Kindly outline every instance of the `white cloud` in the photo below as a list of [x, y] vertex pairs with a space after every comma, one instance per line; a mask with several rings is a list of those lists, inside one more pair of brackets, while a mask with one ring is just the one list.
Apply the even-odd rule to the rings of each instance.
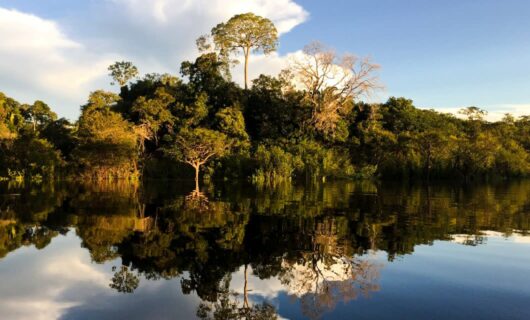
[[[293, 28], [307, 19], [308, 13], [300, 6], [290, 0], [230, 0], [156, 0], [152, 1], [134, 0], [107, 0], [106, 5], [94, 6], [87, 19], [93, 20], [90, 16], [98, 15], [99, 30], [105, 31], [86, 39], [86, 41], [107, 51], [115, 51], [125, 58], [134, 61], [143, 72], [178, 72], [182, 61], [193, 59], [198, 55], [195, 45], [195, 41], [199, 36], [209, 33], [212, 27], [219, 23], [227, 20], [235, 14], [250, 12], [266, 17], [272, 20], [278, 28], [280, 35], [289, 32]], [[280, 63], [277, 56], [271, 56], [254, 58], [250, 70], [268, 70], [271, 65], [274, 71], [279, 70], [273, 60]], [[239, 78], [234, 70], [235, 80]], [[263, 63], [264, 67], [259, 66]]]
[[[530, 104], [503, 104], [499, 105], [491, 105], [480, 107], [482, 109], [488, 112], [485, 118], [489, 122], [500, 121], [508, 112], [516, 118], [525, 115], [530, 115]], [[463, 108], [455, 107], [437, 107], [433, 109], [443, 113], [450, 113], [460, 118], [464, 118], [466, 117], [458, 112]]]
[[[249, 58], [249, 79], [256, 79], [260, 74], [272, 75], [276, 75], [280, 73], [280, 71], [288, 67], [290, 59], [302, 53], [301, 50], [283, 55], [279, 55], [276, 51], [268, 55], [257, 54], [251, 54]], [[242, 84], [244, 83], [243, 61], [239, 58], [240, 62], [232, 68], [232, 77], [235, 82]]]
[[[307, 19], [308, 13], [292, 0], [151, 0], [106, 0], [92, 3], [69, 14], [57, 22], [19, 11], [0, 8], [0, 87], [6, 94], [24, 102], [40, 99], [50, 103], [60, 115], [75, 119], [79, 111], [79, 106], [85, 102], [89, 92], [99, 88], [108, 88], [109, 84], [106, 67], [114, 61], [123, 59], [133, 61], [143, 73], [156, 72], [178, 73], [181, 61], [192, 59], [196, 56], [195, 39], [202, 34], [208, 33], [212, 27], [238, 13], [253, 12], [271, 19], [282, 35]], [[251, 75], [255, 76], [260, 73], [275, 74], [284, 64], [283, 58], [275, 54], [267, 57], [257, 56], [252, 58]], [[234, 70], [235, 79], [239, 80], [239, 72]]]
[[[87, 53], [82, 44], [71, 39], [64, 34], [55, 22], [22, 12], [0, 8], [0, 59], [0, 86], [6, 94], [27, 102], [39, 99], [60, 103], [64, 101], [78, 104], [73, 108], [78, 109], [80, 102], [81, 92], [89, 89], [90, 85], [101, 76], [101, 71], [112, 59]], [[62, 113], [69, 113], [62, 107]]]
[[[233, 0], [229, 1], [217, 0], [153, 0], [149, 1], [141, 0], [107, 0], [117, 5], [123, 6], [126, 12], [126, 16], [132, 16], [140, 20], [137, 22], [152, 22], [158, 25], [192, 24], [207, 27], [202, 31], [207, 31], [216, 24], [226, 20], [236, 14], [250, 12], [269, 18], [275, 23], [280, 34], [288, 32], [297, 25], [305, 21], [308, 14], [302, 7], [290, 0], [258, 0], [254, 1], [242, 0]], [[190, 28], [185, 31], [190, 32]]]
[[[88, 252], [80, 249], [80, 243], [73, 233], [69, 233], [67, 236], [54, 238], [51, 244], [47, 247], [45, 252], [32, 247], [28, 248], [21, 248], [12, 253], [2, 261], [5, 268], [0, 276], [2, 287], [0, 294], [0, 314], [7, 319], [58, 319], [67, 310], [80, 304], [85, 300], [94, 295], [94, 291], [108, 290], [109, 275], [100, 270], [101, 266], [93, 265]], [[31, 279], [31, 281], [20, 281], [20, 279]]]
[[530, 115], [530, 104], [505, 104], [501, 105], [494, 105], [485, 107], [486, 110], [492, 110], [488, 112], [487, 119], [491, 121], [496, 121], [500, 120], [504, 117], [506, 113], [510, 113], [516, 118], [520, 116], [526, 115]]

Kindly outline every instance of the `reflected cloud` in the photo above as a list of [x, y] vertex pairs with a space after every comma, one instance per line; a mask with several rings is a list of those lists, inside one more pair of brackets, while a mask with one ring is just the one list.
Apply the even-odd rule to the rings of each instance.
[[[46, 252], [38, 251], [34, 248], [27, 248], [18, 251], [0, 262], [0, 278], [3, 288], [0, 292], [0, 313], [6, 319], [57, 319], [68, 309], [81, 304], [97, 290], [106, 289], [107, 281], [107, 276], [90, 262], [88, 252], [79, 250], [80, 241], [72, 232], [67, 236], [53, 239], [51, 244], [47, 248]], [[20, 279], [32, 279], [21, 283]], [[68, 293], [75, 291], [75, 296]]]

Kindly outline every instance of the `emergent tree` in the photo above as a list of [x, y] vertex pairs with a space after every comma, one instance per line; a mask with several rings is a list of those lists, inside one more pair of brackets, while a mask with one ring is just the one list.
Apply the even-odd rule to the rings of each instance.
[[278, 32], [274, 25], [269, 19], [255, 15], [252, 13], [239, 14], [234, 16], [225, 23], [220, 23], [210, 31], [215, 44], [216, 49], [220, 52], [220, 56], [228, 60], [229, 55], [242, 51], [244, 56], [244, 73], [245, 89], [248, 89], [248, 63], [250, 52], [262, 52], [266, 54], [276, 51], [278, 42]]
[[117, 82], [122, 88], [132, 79], [137, 77], [139, 72], [136, 66], [134, 66], [132, 62], [122, 61], [120, 62], [116, 62], [108, 67], [109, 74], [115, 82], [110, 83], [113, 85]]

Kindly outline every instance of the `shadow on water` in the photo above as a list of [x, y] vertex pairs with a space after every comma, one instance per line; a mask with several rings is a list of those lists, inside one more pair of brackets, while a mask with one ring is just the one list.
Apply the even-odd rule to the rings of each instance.
[[[484, 243], [487, 232], [497, 232], [506, 237], [513, 235], [527, 235], [530, 228], [530, 181], [472, 186], [443, 185], [417, 186], [409, 185], [338, 182], [300, 186], [289, 184], [266, 188], [237, 184], [207, 185], [201, 190], [195, 189], [193, 182], [172, 181], [152, 182], [141, 185], [119, 183], [38, 185], [34, 186], [2, 186], [0, 198], [0, 259], [25, 246], [46, 247], [53, 238], [73, 230], [95, 263], [102, 263], [120, 258], [121, 264], [113, 267], [109, 288], [122, 293], [133, 293], [141, 284], [140, 277], [152, 280], [179, 278], [183, 294], [196, 293], [201, 300], [196, 316], [205, 319], [270, 319], [276, 317], [276, 308], [263, 299], [250, 301], [254, 294], [247, 281], [249, 274], [261, 279], [278, 279], [288, 296], [298, 301], [302, 314], [310, 318], [318, 318], [341, 303], [372, 294], [380, 288], [379, 273], [383, 265], [367, 257], [376, 253], [383, 254], [389, 262], [400, 256], [412, 254], [418, 245], [432, 245], [436, 240], [452, 241], [471, 246], [478, 246]], [[244, 273], [244, 285], [236, 290], [231, 286], [232, 274], [240, 270]]]

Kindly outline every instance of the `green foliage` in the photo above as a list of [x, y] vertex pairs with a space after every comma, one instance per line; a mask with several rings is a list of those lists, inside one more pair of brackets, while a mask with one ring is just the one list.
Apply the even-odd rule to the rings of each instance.
[[346, 149], [336, 147], [330, 148], [315, 140], [303, 140], [291, 146], [291, 150], [300, 160], [303, 165], [301, 168], [300, 173], [308, 179], [315, 179], [317, 178], [326, 179], [326, 177], [343, 178], [352, 178], [355, 174], [355, 169], [350, 160], [350, 156]]
[[231, 54], [243, 47], [252, 49], [254, 52], [262, 51], [267, 54], [276, 50], [277, 46], [277, 31], [273, 23], [268, 19], [256, 15], [252, 13], [237, 14], [231, 18], [225, 23], [221, 23], [212, 29], [212, 35], [217, 49], [225, 53]]
[[228, 138], [224, 133], [204, 128], [196, 128], [194, 129], [184, 129], [180, 131], [176, 137], [176, 142], [173, 148], [169, 149], [167, 153], [174, 155], [176, 160], [187, 164], [193, 167], [196, 172], [196, 181], [199, 176], [200, 166], [205, 165], [209, 159], [222, 156], [229, 150], [230, 146]]
[[132, 64], [132, 62], [120, 61], [122, 62], [116, 62], [112, 65], [108, 67], [109, 75], [113, 78], [114, 82], [112, 84], [118, 83], [120, 87], [124, 87], [131, 79], [138, 76], [138, 71], [137, 67]]
[[79, 120], [77, 135], [79, 140], [78, 145], [75, 151], [75, 158], [81, 170], [87, 177], [91, 177], [99, 179], [110, 178], [124, 178], [133, 177], [137, 174], [136, 171], [138, 154], [137, 137], [130, 123], [123, 119], [121, 115], [111, 110], [113, 104], [119, 100], [119, 97], [107, 92], [98, 91], [91, 94], [88, 104], [83, 107], [83, 112]]
[[[123, 293], [132, 293], [138, 286], [140, 281], [139, 277], [134, 274], [129, 270], [127, 266], [121, 266], [118, 271], [115, 272], [110, 284], [109, 285], [110, 288], [114, 289], [118, 292]], [[113, 267], [113, 272], [118, 268]]]
[[62, 118], [49, 123], [40, 133], [41, 137], [47, 140], [52, 143], [55, 148], [60, 151], [63, 158], [68, 161], [72, 161], [71, 154], [76, 146], [76, 140], [74, 136], [74, 126], [67, 120]]
[[216, 126], [217, 130], [227, 135], [229, 142], [232, 151], [241, 155], [245, 155], [250, 147], [250, 139], [246, 131], [245, 120], [243, 115], [239, 108], [233, 107], [227, 107], [216, 113]]
[[208, 53], [200, 55], [194, 62], [185, 61], [181, 64], [181, 74], [188, 79], [187, 91], [194, 97], [201, 94], [205, 94], [208, 98], [207, 104], [212, 108], [213, 114], [223, 107], [229, 107], [240, 103], [242, 96], [241, 89], [234, 83], [229, 81], [230, 77], [226, 76], [228, 66], [224, 61], [220, 60], [216, 53]]
[[52, 111], [48, 105], [41, 101], [35, 101], [33, 105], [23, 105], [21, 108], [22, 114], [26, 120], [26, 121], [30, 123], [34, 132], [37, 130], [37, 125], [41, 128], [47, 125], [53, 121], [57, 119], [57, 115]]
[[16, 180], [28, 180], [40, 182], [43, 178], [49, 180], [54, 178], [56, 171], [61, 168], [64, 164], [59, 151], [55, 150], [54, 146], [46, 140], [28, 136], [21, 136], [14, 141], [12, 146], [4, 152], [3, 162], [7, 164], [4, 174], [7, 174], [9, 178]]
[[24, 118], [22, 114], [22, 109], [20, 105], [17, 101], [13, 99], [8, 97], [1, 92], [0, 93], [0, 139], [10, 139], [14, 138], [19, 130], [23, 127], [24, 123]]
[[175, 114], [176, 118], [179, 123], [179, 127], [190, 127], [199, 125], [208, 115], [209, 111], [209, 106], [207, 105], [208, 99], [207, 95], [201, 92], [195, 100], [190, 103], [184, 102], [177, 102], [173, 110], [173, 114]]
[[262, 52], [266, 54], [276, 51], [278, 43], [278, 33], [274, 25], [269, 19], [258, 16], [252, 13], [239, 14], [234, 16], [225, 23], [221, 23], [212, 29], [211, 32], [215, 46], [224, 61], [228, 61], [229, 55], [237, 53], [241, 50], [244, 56], [245, 62], [244, 73], [245, 71], [245, 89], [247, 89], [248, 81], [248, 61], [251, 51], [256, 52]]
[[306, 107], [303, 102], [303, 94], [300, 92], [289, 90], [289, 83], [284, 79], [261, 75], [255, 80], [249, 94], [248, 102], [244, 113], [248, 132], [254, 141], [260, 141], [266, 139], [288, 138], [298, 136], [302, 134], [302, 124], [305, 123], [310, 116], [310, 108]]
[[131, 112], [139, 127], [144, 129], [144, 134], [142, 138], [145, 140], [150, 140], [155, 142], [155, 145], [158, 145], [158, 133], [163, 125], [173, 125], [174, 121], [174, 118], [169, 107], [176, 101], [174, 97], [162, 88], [157, 88], [152, 98], [147, 98], [143, 96], [138, 97], [134, 102], [131, 109]]
[[257, 164], [257, 168], [252, 180], [259, 184], [280, 182], [285, 180], [290, 181], [296, 168], [302, 165], [296, 157], [277, 146], [272, 146], [258, 145], [255, 153], [255, 157]]

